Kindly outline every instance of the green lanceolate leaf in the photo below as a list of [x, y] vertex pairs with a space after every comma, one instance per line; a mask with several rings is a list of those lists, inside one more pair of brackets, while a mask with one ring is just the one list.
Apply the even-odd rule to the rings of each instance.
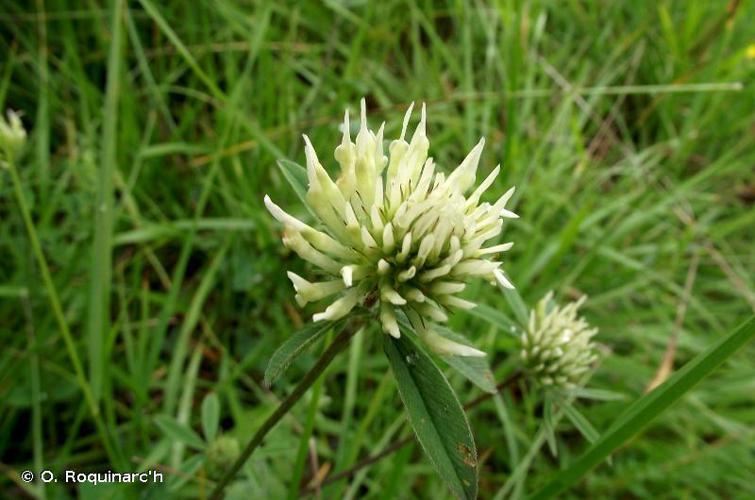
[[404, 334], [398, 339], [386, 336], [384, 347], [397, 383], [400, 395], [408, 412], [409, 418], [418, 440], [436, 470], [457, 497], [465, 499], [475, 498], [477, 493], [477, 454], [471, 430], [462, 407], [448, 382], [434, 363], [415, 343], [408, 334]]
[[516, 289], [501, 288], [504, 296], [515, 314], [517, 320], [525, 329], [529, 320], [529, 315], [527, 307], [519, 293]]
[[555, 427], [556, 423], [556, 419], [554, 417], [553, 399], [547, 391], [546, 393], [543, 406], [543, 427], [547, 444], [551, 453], [556, 458], [558, 454], [558, 449], [555, 435], [556, 431]]
[[520, 336], [522, 329], [516, 322], [500, 311], [484, 304], [478, 304], [473, 308], [468, 310], [466, 313], [477, 317], [496, 327], [506, 334], [517, 338]]
[[[484, 391], [492, 394], [497, 393], [494, 376], [489, 367], [487, 357], [478, 357], [447, 355], [437, 355], [444, 361], [463, 376]], [[455, 342], [466, 345], [468, 341], [465, 337], [445, 327], [436, 324], [434, 328], [437, 333]], [[407, 318], [402, 315], [398, 315], [398, 321], [402, 330], [407, 330], [417, 335]]]
[[159, 415], [155, 417], [155, 422], [165, 435], [169, 438], [185, 444], [193, 448], [200, 450], [205, 447], [205, 443], [195, 431], [186, 425], [179, 422], [172, 417], [167, 415]]
[[294, 190], [297, 195], [306, 206], [306, 195], [308, 182], [306, 169], [300, 165], [287, 159], [280, 159], [277, 163], [286, 180]]
[[574, 405], [567, 401], [563, 406], [564, 413], [566, 416], [579, 431], [590, 443], [594, 443], [599, 438], [599, 434], [586, 417], [580, 412], [577, 409]]
[[306, 198], [308, 182], [307, 173], [305, 167], [286, 159], [282, 159], [277, 162], [278, 166], [286, 180], [295, 192], [313, 218], [313, 220], [317, 220], [316, 216], [313, 212], [308, 203]]
[[614, 401], [627, 399], [626, 395], [621, 393], [602, 389], [582, 388], [573, 388], [575, 389], [566, 390], [564, 394], [578, 398], [602, 401]]
[[286, 370], [295, 359], [298, 356], [312, 345], [336, 324], [341, 324], [342, 322], [317, 322], [309, 324], [287, 339], [275, 352], [272, 356], [269, 362], [264, 375], [264, 382], [265, 386], [270, 387]]
[[532, 497], [538, 499], [552, 498], [576, 483], [591, 469], [606, 458], [615, 450], [638, 433], [654, 419], [685, 394], [696, 384], [752, 339], [755, 334], [755, 317], [752, 317], [739, 327], [689, 362], [661, 386], [632, 403], [623, 414], [588, 450], [565, 470], [560, 473], [549, 483]]
[[[489, 368], [487, 357], [477, 357], [449, 355], [440, 355], [439, 357], [463, 376], [484, 391], [493, 394], [497, 392], [495, 381], [493, 374]], [[435, 326], [435, 331], [441, 335], [455, 342], [463, 344], [467, 342], [463, 336], [447, 328], [439, 326]]]
[[220, 405], [218, 397], [215, 392], [209, 392], [203, 400], [201, 408], [201, 417], [202, 427], [205, 438], [208, 442], [212, 442], [215, 438], [218, 429], [220, 417]]

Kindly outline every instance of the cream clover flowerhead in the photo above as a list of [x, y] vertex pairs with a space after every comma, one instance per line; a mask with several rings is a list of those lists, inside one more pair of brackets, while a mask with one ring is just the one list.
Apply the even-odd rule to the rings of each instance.
[[598, 330], [591, 327], [582, 317], [578, 316], [578, 309], [584, 302], [585, 296], [560, 308], [553, 301], [553, 295], [550, 291], [546, 296], [542, 298], [531, 312], [528, 328], [521, 338], [522, 347], [521, 356], [528, 371], [541, 385], [569, 389], [579, 385], [598, 357], [596, 346], [591, 340]]
[[309, 281], [291, 272], [287, 273], [296, 291], [296, 299], [300, 306], [329, 297], [336, 297], [325, 310], [314, 315], [314, 321], [340, 319], [358, 305], [375, 310], [385, 332], [397, 338], [400, 334], [397, 316], [404, 314], [422, 339], [437, 352], [470, 356], [485, 355], [481, 351], [451, 341], [434, 331], [433, 323], [447, 321], [449, 307], [472, 308], [474, 304], [457, 296], [470, 278], [480, 277], [508, 288], [513, 288], [494, 256], [511, 248], [513, 243], [484, 246], [501, 233], [504, 218], [517, 218], [504, 207], [514, 193], [513, 187], [493, 203], [480, 203], [481, 196], [491, 185], [500, 171], [498, 166], [474, 189], [476, 173], [484, 142], [483, 138], [449, 176], [437, 171], [433, 159], [428, 157], [429, 141], [426, 134], [426, 109], [422, 106], [421, 119], [409, 143], [405, 139], [413, 105], [406, 112], [400, 137], [392, 141], [385, 156], [382, 124], [376, 133], [368, 128], [364, 98], [361, 102], [361, 125], [354, 144], [350, 139], [349, 113], [345, 113], [342, 140], [333, 153], [342, 170], [334, 183], [320, 162], [308, 136], [304, 136], [309, 188], [305, 199], [321, 226], [319, 230], [291, 216], [265, 196], [265, 204], [273, 216], [285, 226], [283, 241], [285, 245], [321, 270], [324, 276], [316, 282]]
[[27, 136], [25, 128], [24, 128], [19, 115], [15, 112], [9, 109], [7, 112], [7, 120], [0, 114], [0, 158], [4, 155], [11, 156], [5, 160], [15, 161], [20, 155], [23, 150]]

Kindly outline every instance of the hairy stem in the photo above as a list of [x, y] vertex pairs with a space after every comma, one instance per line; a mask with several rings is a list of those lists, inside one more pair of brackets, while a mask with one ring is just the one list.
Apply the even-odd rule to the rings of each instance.
[[339, 353], [347, 346], [350, 339], [358, 330], [361, 325], [361, 321], [350, 321], [335, 338], [315, 364], [303, 377], [288, 397], [282, 401], [273, 413], [267, 418], [248, 443], [235, 463], [225, 474], [217, 484], [211, 496], [211, 500], [218, 500], [222, 498], [223, 490], [234, 477], [267, 435], [313, 384], [325, 370], [335, 357]]

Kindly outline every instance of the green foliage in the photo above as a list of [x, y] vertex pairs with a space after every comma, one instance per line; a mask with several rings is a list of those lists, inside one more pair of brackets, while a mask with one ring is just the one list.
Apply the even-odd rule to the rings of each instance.
[[[428, 102], [428, 133], [438, 170], [449, 171], [483, 134], [487, 139], [479, 176], [503, 164], [491, 193], [517, 185], [512, 206], [522, 218], [507, 222], [504, 239], [516, 242], [503, 265], [518, 295], [471, 283], [465, 293], [482, 307], [454, 315], [448, 328], [482, 351], [497, 384], [519, 368], [517, 344], [524, 312], [549, 290], [565, 300], [588, 294], [583, 310], [605, 352], [588, 388], [568, 393], [549, 412], [552, 439], [543, 431], [544, 395], [521, 378], [466, 410], [480, 456], [479, 497], [523, 499], [590, 456], [590, 472], [571, 473], [563, 498], [747, 498], [755, 496], [750, 474], [755, 446], [751, 342], [662, 411], [634, 438], [598, 448], [631, 401], [650, 401], [643, 393], [660, 368], [671, 338], [676, 338], [671, 377], [752, 314], [755, 304], [752, 105], [754, 2], [519, 1], [475, 2], [380, 1], [279, 2], [222, 0], [207, 2], [83, 2], [79, 1], [4, 2], [0, 12], [0, 110], [17, 109], [29, 134], [15, 189], [10, 170], [0, 166], [0, 342], [0, 491], [39, 498], [75, 495], [72, 484], [22, 483], [21, 470], [164, 470], [167, 484], [87, 486], [77, 492], [95, 497], [199, 497], [212, 486], [205, 462], [208, 443], [227, 435], [243, 445], [319, 353], [305, 349], [271, 391], [264, 386], [265, 370], [276, 350], [318, 311], [316, 303], [299, 309], [285, 271], [310, 272], [280, 244], [280, 228], [263, 208], [264, 193], [305, 221], [308, 215], [285, 177], [304, 179], [302, 132], [309, 135], [329, 170], [335, 163], [325, 152], [339, 142], [344, 106], [354, 112], [365, 95], [372, 126], [385, 119], [387, 139], [397, 135], [408, 102]], [[317, 394], [311, 390], [265, 441], [228, 490], [229, 496], [281, 498], [299, 488], [317, 491], [310, 478], [349, 472], [338, 481], [320, 486], [323, 498], [446, 498], [448, 489], [414, 440], [382, 349], [383, 335], [367, 328], [330, 367]], [[463, 404], [483, 396], [478, 371], [464, 374], [438, 363]], [[24, 199], [46, 266], [40, 262], [17, 199]], [[409, 435], [410, 443], [383, 458], [363, 463]], [[301, 485], [291, 485], [293, 469], [304, 471]], [[596, 466], [607, 454], [614, 466]]]
[[220, 414], [220, 405], [218, 397], [216, 393], [213, 392], [206, 395], [202, 402], [201, 411], [201, 421], [203, 433], [206, 440], [210, 442], [214, 440], [218, 430]]
[[277, 164], [280, 170], [286, 180], [292, 188], [304, 206], [309, 206], [306, 202], [306, 195], [308, 182], [305, 168], [287, 159], [282, 159], [277, 161]]
[[[717, 367], [750, 341], [755, 334], [755, 317], [752, 317], [738, 328], [689, 362], [661, 387], [644, 396], [632, 404], [598, 440], [593, 430], [587, 433], [594, 435], [590, 441], [598, 441], [565, 471], [558, 475], [541, 490], [536, 493], [532, 498], [550, 498], [564, 491], [621, 445], [648, 425], [659, 415]], [[585, 427], [586, 422], [581, 416], [575, 419], [578, 413], [573, 413], [572, 419], [579, 428]]]
[[[494, 376], [489, 366], [487, 359], [483, 357], [469, 357], [453, 355], [440, 355], [439, 357], [471, 382], [484, 391], [488, 393], [496, 393], [497, 391]], [[442, 326], [437, 326], [436, 331], [441, 335], [455, 342], [462, 344], [469, 342], [465, 337]]]
[[264, 379], [264, 385], [269, 388], [288, 368], [293, 361], [300, 355], [309, 348], [326, 333], [335, 327], [336, 330], [343, 325], [345, 321], [329, 322], [324, 322], [309, 323], [289, 337], [273, 354], [265, 370]]
[[408, 413], [409, 419], [419, 442], [441, 478], [445, 481], [457, 497], [468, 499], [477, 498], [477, 474], [478, 458], [473, 436], [463, 409], [447, 380], [433, 362], [404, 330], [404, 334], [398, 339], [388, 338], [384, 339], [384, 348], [397, 383], [399, 393]]
[[189, 427], [179, 422], [175, 419], [167, 415], [158, 415], [155, 419], [156, 425], [162, 430], [165, 435], [173, 440], [180, 442], [200, 450], [205, 447], [205, 443], [195, 431]]

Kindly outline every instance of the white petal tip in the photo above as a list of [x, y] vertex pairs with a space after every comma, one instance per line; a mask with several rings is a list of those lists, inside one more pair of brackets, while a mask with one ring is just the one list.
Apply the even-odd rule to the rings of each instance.
[[442, 355], [450, 355], [466, 357], [481, 357], [486, 356], [486, 353], [470, 346], [452, 341], [433, 332], [429, 332], [425, 334], [424, 340], [430, 348]]
[[264, 199], [264, 203], [268, 211], [274, 218], [280, 222], [284, 222], [285, 216], [285, 212], [277, 205], [272, 201], [268, 195], [265, 195]]
[[341, 268], [341, 274], [345, 287], [351, 287], [353, 283], [353, 268], [350, 266], [345, 266]]
[[464, 353], [459, 353], [456, 355], [467, 357], [485, 357], [486, 353], [482, 351], [470, 347], [466, 347], [468, 348], [464, 350]]
[[494, 275], [498, 284], [504, 288], [511, 289], [515, 289], [514, 285], [510, 281], [500, 269], [494, 270]]

